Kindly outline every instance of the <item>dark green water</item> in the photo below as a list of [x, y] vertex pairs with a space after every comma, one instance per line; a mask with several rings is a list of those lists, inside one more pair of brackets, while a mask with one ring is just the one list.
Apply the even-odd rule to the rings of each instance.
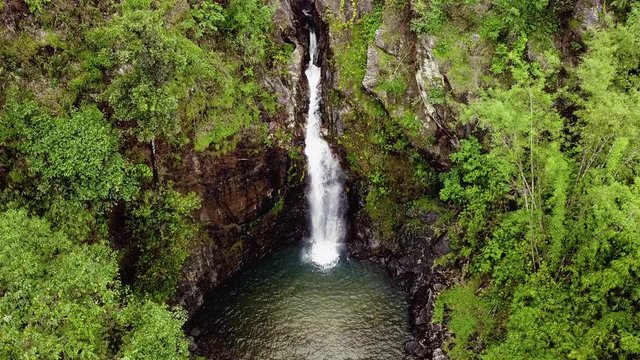
[[209, 358], [222, 359], [310, 359], [354, 360], [359, 359], [383, 360], [402, 359], [403, 344], [409, 334], [407, 302], [406, 294], [389, 277], [383, 270], [372, 264], [342, 258], [336, 266], [327, 271], [321, 271], [313, 265], [302, 261], [301, 247], [288, 247], [265, 259], [250, 269], [235, 277], [205, 303], [205, 309], [198, 315], [192, 327], [202, 331], [198, 342], [200, 350], [206, 349]]

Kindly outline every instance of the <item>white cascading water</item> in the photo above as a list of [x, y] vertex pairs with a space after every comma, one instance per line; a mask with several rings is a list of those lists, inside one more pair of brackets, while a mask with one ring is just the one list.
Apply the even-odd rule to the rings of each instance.
[[311, 215], [311, 246], [306, 255], [312, 262], [324, 269], [328, 269], [337, 263], [339, 259], [341, 244], [345, 236], [345, 225], [343, 213], [343, 187], [341, 181], [341, 170], [339, 162], [332, 152], [328, 144], [322, 137], [321, 132], [320, 94], [321, 68], [314, 64], [317, 48], [316, 34], [311, 29], [310, 34], [310, 59], [308, 67], [305, 73], [308, 81], [309, 93], [309, 107], [305, 138], [305, 152], [310, 182], [307, 194]]

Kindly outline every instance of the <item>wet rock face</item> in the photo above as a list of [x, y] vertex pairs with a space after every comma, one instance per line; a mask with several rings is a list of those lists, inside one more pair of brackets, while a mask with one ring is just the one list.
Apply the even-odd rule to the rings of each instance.
[[301, 76], [303, 73], [303, 69], [302, 65], [303, 61], [304, 49], [302, 45], [294, 43], [295, 47], [293, 51], [287, 67], [287, 75], [279, 78], [268, 78], [264, 79], [264, 83], [265, 87], [275, 94], [279, 105], [284, 111], [282, 115], [287, 129], [294, 131], [298, 122], [302, 110], [297, 101], [290, 100], [300, 98], [301, 90], [299, 87]]
[[192, 155], [192, 164], [200, 166], [207, 171], [200, 171], [198, 182], [193, 186], [200, 192], [203, 199], [203, 206], [200, 213], [200, 220], [209, 226], [223, 226], [229, 224], [242, 225], [264, 214], [274, 205], [278, 198], [278, 191], [285, 185], [287, 164], [286, 154], [279, 153], [273, 149], [265, 153], [250, 157], [242, 157], [242, 153], [235, 157], [224, 158], [220, 161], [204, 158], [206, 163], [202, 165], [203, 159], [196, 155]]
[[307, 227], [306, 203], [304, 197], [304, 163], [289, 158], [287, 148], [301, 145], [305, 120], [307, 91], [304, 79], [304, 64], [307, 60], [308, 30], [302, 11], [313, 3], [307, 0], [281, 0], [275, 14], [277, 41], [290, 43], [295, 46], [284, 72], [266, 76], [262, 80], [266, 88], [274, 94], [283, 111], [266, 120], [270, 129], [284, 128], [294, 136], [290, 144], [276, 144], [273, 148], [265, 149], [263, 144], [252, 144], [242, 140], [234, 152], [224, 155], [184, 150], [179, 161], [171, 160], [169, 154], [177, 152], [161, 144], [159, 148], [159, 167], [174, 183], [176, 188], [184, 192], [196, 192], [203, 200], [203, 205], [199, 211], [198, 216], [207, 233], [190, 245], [190, 255], [185, 264], [175, 303], [184, 306], [191, 316], [202, 305], [205, 294], [216, 288], [237, 271], [271, 252], [284, 243], [298, 241]]
[[367, 66], [365, 76], [362, 83], [364, 89], [382, 102], [392, 118], [399, 119], [405, 116], [405, 112], [411, 112], [420, 117], [425, 133], [434, 133], [436, 126], [432, 119], [420, 115], [426, 115], [419, 103], [416, 103], [412, 100], [419, 98], [418, 87], [414, 78], [416, 71], [414, 46], [416, 42], [415, 36], [409, 29], [409, 14], [401, 12], [386, 11], [383, 16], [383, 23], [377, 30], [375, 34], [375, 40], [369, 47], [367, 51]]
[[219, 157], [213, 154], [189, 152], [182, 154], [180, 162], [176, 163], [169, 160], [162, 154], [170, 152], [168, 148], [159, 147], [160, 168], [168, 173], [177, 188], [183, 192], [196, 192], [204, 202], [198, 214], [199, 219], [207, 234], [190, 245], [190, 256], [186, 261], [175, 302], [183, 306], [191, 315], [202, 305], [205, 294], [220, 284], [239, 269], [269, 253], [283, 243], [301, 238], [306, 221], [306, 215], [304, 207], [304, 184], [296, 181], [288, 182], [292, 164], [285, 150], [276, 148], [257, 153], [248, 148], [239, 147], [234, 153]]
[[579, 21], [579, 26], [577, 29], [578, 35], [582, 36], [586, 32], [595, 28], [599, 24], [600, 16], [603, 12], [604, 6], [602, 0], [578, 0], [575, 5], [574, 12], [574, 18]]
[[398, 247], [392, 250], [382, 247], [375, 239], [369, 229], [369, 224], [362, 218], [354, 225], [355, 229], [348, 247], [349, 255], [357, 258], [371, 260], [381, 264], [409, 291], [410, 299], [410, 325], [412, 329], [412, 336], [405, 344], [406, 359], [447, 359], [440, 347], [445, 337], [445, 332], [440, 325], [430, 323], [437, 293], [448, 285], [450, 276], [442, 269], [434, 266], [435, 259], [449, 252], [449, 240], [443, 227], [439, 224], [440, 214], [433, 212], [429, 212], [422, 215], [420, 228], [406, 229], [399, 234]]
[[435, 122], [439, 115], [434, 105], [435, 102], [431, 94], [435, 90], [444, 89], [445, 84], [444, 77], [440, 71], [439, 66], [433, 54], [433, 50], [435, 45], [435, 40], [432, 36], [426, 35], [421, 35], [417, 37], [416, 52], [416, 60], [418, 67], [415, 75], [415, 79], [418, 87], [423, 106], [427, 116]]

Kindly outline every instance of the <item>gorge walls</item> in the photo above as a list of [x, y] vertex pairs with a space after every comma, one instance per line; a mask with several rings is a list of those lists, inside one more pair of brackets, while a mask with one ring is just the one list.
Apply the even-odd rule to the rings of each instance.
[[[411, 293], [411, 319], [414, 336], [406, 344], [407, 353], [418, 358], [429, 357], [437, 347], [439, 332], [428, 327], [434, 294], [446, 280], [432, 270], [434, 259], [446, 251], [448, 244], [438, 205], [428, 198], [433, 182], [430, 168], [446, 166], [446, 156], [453, 141], [444, 123], [447, 109], [430, 101], [429, 94], [433, 88], [445, 87], [444, 79], [432, 57], [430, 39], [416, 37], [407, 26], [411, 8], [384, 8], [369, 1], [346, 2], [285, 0], [278, 2], [275, 14], [278, 35], [282, 41], [295, 45], [286, 70], [280, 77], [267, 77], [262, 80], [274, 93], [282, 110], [274, 118], [266, 119], [271, 127], [282, 126], [292, 135], [289, 142], [266, 152], [252, 151], [251, 144], [243, 144], [235, 151], [223, 156], [210, 156], [200, 153], [184, 153], [180, 162], [165, 162], [161, 165], [181, 190], [198, 192], [205, 202], [198, 215], [208, 235], [191, 246], [191, 254], [185, 266], [177, 300], [193, 314], [203, 302], [204, 296], [238, 270], [271, 252], [283, 243], [300, 241], [308, 234], [309, 216], [304, 194], [307, 182], [304, 158], [292, 156], [292, 149], [302, 148], [309, 92], [304, 74], [305, 64], [309, 62], [309, 29], [304, 12], [311, 13], [318, 32], [318, 54], [315, 62], [322, 70], [322, 135], [338, 153], [346, 174], [348, 232], [347, 249], [350, 256], [382, 263]], [[408, 139], [401, 149], [389, 151], [384, 148]], [[373, 174], [380, 174], [382, 181], [372, 179]]]
[[[304, 72], [309, 59], [309, 29], [305, 13], [310, 13], [317, 20], [319, 57], [315, 61], [323, 68], [327, 67], [329, 49], [326, 39], [326, 27], [311, 1], [280, 1], [276, 7], [274, 17], [277, 25], [275, 31], [276, 41], [291, 44], [293, 48], [285, 65], [277, 75], [269, 74], [261, 78], [262, 84], [271, 91], [279, 105], [278, 113], [262, 119], [268, 125], [275, 147], [261, 151], [251, 142], [242, 142], [231, 152], [223, 154], [182, 149], [179, 158], [168, 156], [174, 150], [168, 144], [159, 144], [159, 168], [183, 192], [196, 192], [204, 201], [197, 215], [206, 233], [190, 245], [190, 254], [185, 264], [176, 301], [192, 314], [203, 304], [205, 294], [218, 286], [238, 270], [273, 251], [283, 244], [302, 240], [308, 228], [308, 208], [304, 194], [306, 186], [306, 165], [302, 154], [304, 131], [308, 108], [308, 88]], [[323, 71], [323, 81], [330, 79], [330, 72]], [[287, 134], [279, 139], [277, 132]]]
[[[192, 314], [203, 304], [204, 296], [238, 270], [271, 252], [283, 243], [300, 241], [308, 235], [309, 215], [304, 193], [308, 181], [304, 158], [293, 155], [292, 150], [301, 149], [308, 107], [308, 86], [304, 74], [305, 64], [310, 61], [309, 28], [304, 12], [310, 13], [317, 28], [318, 48], [315, 62], [321, 69], [322, 135], [337, 153], [346, 173], [348, 235], [346, 241], [349, 256], [376, 261], [387, 268], [411, 293], [411, 322], [414, 336], [405, 345], [408, 354], [416, 358], [428, 358], [436, 349], [441, 333], [429, 326], [429, 319], [435, 293], [447, 279], [432, 270], [435, 258], [447, 251], [448, 241], [439, 205], [430, 199], [433, 188], [434, 168], [446, 167], [446, 156], [453, 140], [445, 123], [446, 109], [428, 98], [434, 88], [444, 88], [445, 80], [431, 54], [431, 39], [416, 37], [407, 26], [411, 8], [384, 8], [369, 1], [345, 2], [285, 0], [278, 2], [275, 15], [279, 40], [295, 45], [285, 70], [279, 77], [265, 77], [263, 81], [276, 97], [281, 109], [275, 117], [266, 119], [270, 128], [283, 127], [292, 135], [290, 141], [265, 152], [257, 152], [248, 144], [240, 144], [236, 150], [223, 156], [191, 152], [183, 153], [180, 161], [164, 161], [160, 165], [181, 190], [197, 192], [205, 201], [198, 215], [208, 234], [191, 246], [191, 254], [185, 265], [177, 299]], [[401, 143], [401, 147], [391, 151], [387, 149]], [[373, 178], [378, 173], [381, 181]]]

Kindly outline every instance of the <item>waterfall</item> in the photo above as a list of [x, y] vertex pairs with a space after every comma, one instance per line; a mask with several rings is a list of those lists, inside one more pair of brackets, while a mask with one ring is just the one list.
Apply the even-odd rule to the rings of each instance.
[[311, 226], [310, 249], [307, 250], [306, 257], [319, 266], [326, 269], [336, 264], [339, 258], [341, 244], [345, 236], [345, 224], [343, 210], [343, 187], [341, 181], [341, 171], [340, 164], [321, 134], [321, 116], [320, 109], [321, 91], [320, 87], [321, 77], [321, 68], [313, 64], [318, 50], [316, 35], [311, 28], [310, 33], [310, 58], [308, 67], [305, 73], [308, 81], [309, 93], [309, 107], [305, 138], [305, 153], [307, 160], [308, 173], [310, 180], [307, 195], [311, 216]]

